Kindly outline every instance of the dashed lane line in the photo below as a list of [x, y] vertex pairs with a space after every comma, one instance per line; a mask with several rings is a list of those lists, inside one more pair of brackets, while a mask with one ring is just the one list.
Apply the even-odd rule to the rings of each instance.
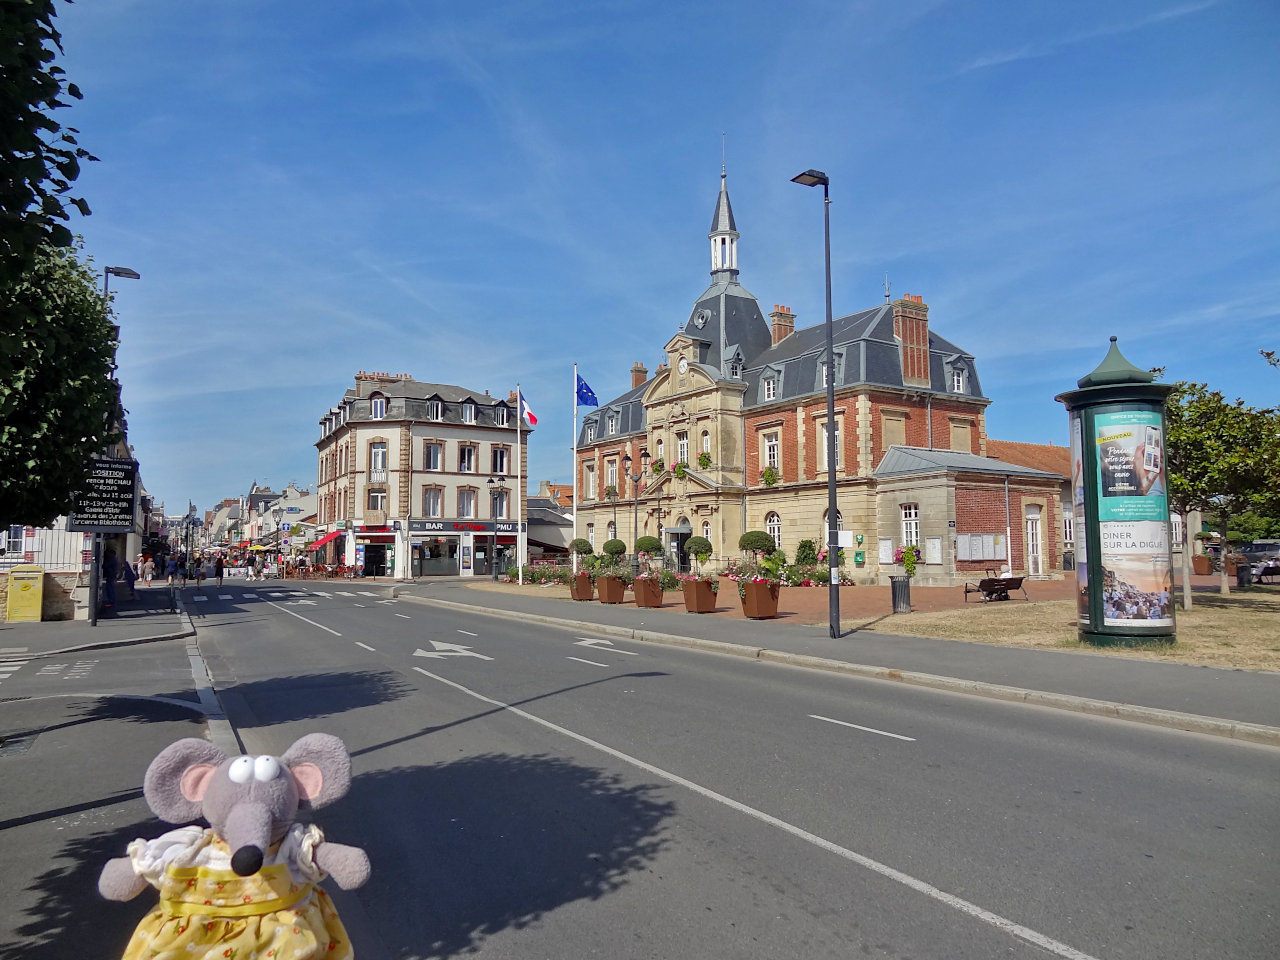
[[909, 742], [916, 742], [916, 738], [909, 737], [844, 721], [817, 715], [809, 715], [810, 718], [867, 732], [897, 739]]

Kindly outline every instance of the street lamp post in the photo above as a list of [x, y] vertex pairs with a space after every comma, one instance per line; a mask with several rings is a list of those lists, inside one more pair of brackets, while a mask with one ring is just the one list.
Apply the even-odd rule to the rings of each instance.
[[638, 505], [639, 481], [642, 477], [650, 459], [648, 451], [643, 449], [640, 456], [641, 462], [638, 472], [633, 475], [630, 471], [632, 459], [629, 455], [624, 455], [622, 462], [625, 474], [632, 483], [633, 493], [633, 573], [639, 573], [639, 560], [638, 553], [635, 549], [635, 543], [638, 539]]
[[487, 482], [489, 488], [491, 521], [493, 525], [490, 560], [491, 574], [491, 579], [497, 580], [498, 576], [497, 553], [497, 532], [496, 528], [498, 519], [497, 500], [499, 490], [506, 489], [499, 486], [499, 482], [497, 478], [491, 476]]
[[833, 640], [841, 636], [839, 605], [839, 550], [837, 530], [836, 461], [834, 382], [835, 372], [832, 312], [829, 195], [829, 177], [824, 173], [810, 168], [791, 180], [805, 186], [822, 186], [824, 201], [824, 236], [826, 303], [825, 334], [826, 357], [827, 449], [828, 511], [828, 558], [830, 575], [829, 588], [829, 633]]
[[281, 506], [277, 505], [271, 511], [275, 524], [275, 530], [277, 537], [277, 577], [283, 580], [283, 543], [282, 520], [286, 510]]

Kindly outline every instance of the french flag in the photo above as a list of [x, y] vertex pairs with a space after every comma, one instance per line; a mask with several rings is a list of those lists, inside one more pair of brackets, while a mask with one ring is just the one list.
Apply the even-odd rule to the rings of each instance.
[[527, 420], [530, 426], [536, 426], [539, 421], [524, 397], [522, 391], [519, 394], [519, 403], [522, 416]]

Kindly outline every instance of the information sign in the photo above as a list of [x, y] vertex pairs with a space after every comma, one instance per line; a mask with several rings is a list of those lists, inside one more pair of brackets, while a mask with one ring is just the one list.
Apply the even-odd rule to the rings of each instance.
[[67, 527], [69, 531], [110, 533], [131, 531], [134, 527], [138, 465], [135, 460], [97, 459], [92, 461], [86, 488], [75, 496], [73, 506], [68, 518]]

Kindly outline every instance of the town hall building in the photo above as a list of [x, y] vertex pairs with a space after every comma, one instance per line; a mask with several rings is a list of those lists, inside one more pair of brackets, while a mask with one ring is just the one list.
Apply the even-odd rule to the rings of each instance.
[[[952, 585], [1009, 564], [1015, 574], [1059, 578], [1064, 560], [1062, 475], [994, 458], [988, 448], [984, 397], [974, 356], [933, 330], [924, 297], [909, 295], [833, 320], [834, 364], [826, 362], [824, 323], [797, 329], [795, 314], [778, 304], [766, 318], [757, 299], [739, 282], [739, 235], [723, 171], [710, 232], [711, 284], [695, 301], [685, 325], [664, 347], [666, 358], [652, 374], [639, 362], [631, 368], [631, 389], [583, 417], [577, 442], [577, 531], [598, 549], [613, 536], [633, 547], [637, 536], [653, 535], [685, 562], [683, 546], [692, 534], [706, 537], [720, 562], [739, 556], [738, 539], [747, 530], [765, 530], [791, 560], [801, 539], [824, 545], [827, 525], [827, 430], [835, 430], [838, 529], [847, 533], [844, 574], [858, 583], [883, 582], [902, 569], [892, 561], [898, 548], [915, 544], [922, 554], [916, 582]], [[834, 377], [835, 423], [828, 423], [826, 377]]]

